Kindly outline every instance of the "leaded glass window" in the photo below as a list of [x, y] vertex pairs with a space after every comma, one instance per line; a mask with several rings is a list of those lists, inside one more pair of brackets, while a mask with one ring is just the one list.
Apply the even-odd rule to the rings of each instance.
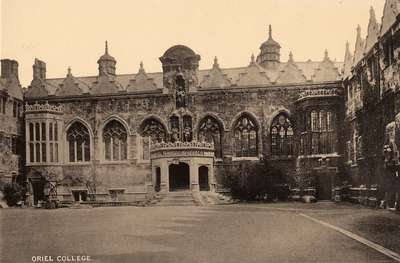
[[234, 133], [235, 157], [258, 157], [258, 128], [253, 119], [249, 115], [244, 114], [237, 120], [234, 129]]
[[124, 126], [120, 122], [115, 120], [110, 120], [104, 128], [103, 133], [103, 140], [105, 148], [105, 159], [110, 161], [127, 160], [127, 132]]
[[198, 140], [201, 141], [205, 141], [210, 143], [212, 142], [214, 143], [215, 153], [215, 157], [220, 158], [222, 158], [222, 134], [223, 132], [222, 127], [216, 119], [210, 116], [207, 116], [201, 120], [199, 127], [198, 136]]
[[274, 156], [288, 156], [293, 155], [293, 135], [294, 135], [292, 123], [288, 117], [285, 113], [281, 113], [273, 119], [271, 126], [271, 130], [270, 134], [271, 138], [271, 154]]
[[139, 157], [143, 160], [149, 160], [150, 158], [150, 151], [151, 143], [153, 143], [162, 142], [166, 140], [166, 131], [164, 127], [158, 120], [154, 119], [147, 119], [142, 126], [141, 133], [140, 141], [141, 149], [141, 157]]
[[71, 126], [67, 131], [67, 136], [69, 159], [70, 162], [83, 162], [90, 161], [90, 136], [88, 131], [86, 127], [80, 122], [74, 122]]

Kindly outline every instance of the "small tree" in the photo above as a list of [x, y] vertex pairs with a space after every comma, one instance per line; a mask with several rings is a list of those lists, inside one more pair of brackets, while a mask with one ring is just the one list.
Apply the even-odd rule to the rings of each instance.
[[3, 198], [6, 202], [8, 206], [16, 206], [18, 203], [19, 202], [24, 200], [25, 198], [26, 191], [23, 187], [18, 184], [14, 183], [10, 184], [6, 184], [3, 189]]
[[233, 198], [249, 201], [270, 199], [269, 200], [277, 199], [284, 200], [289, 195], [285, 178], [283, 174], [280, 170], [273, 167], [266, 161], [262, 163], [246, 162], [241, 163], [237, 168], [233, 170], [227, 178], [227, 184], [230, 189]]
[[240, 164], [230, 175], [227, 179], [227, 183], [230, 189], [233, 198], [245, 200], [249, 201], [263, 199], [267, 192], [267, 178], [264, 172], [263, 165], [256, 163], [245, 162]]

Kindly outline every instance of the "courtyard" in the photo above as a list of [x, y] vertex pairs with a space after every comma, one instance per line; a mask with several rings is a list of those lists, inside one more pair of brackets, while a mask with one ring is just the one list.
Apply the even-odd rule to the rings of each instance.
[[[50, 259], [56, 262], [77, 261], [79, 256], [81, 261], [89, 258], [91, 262], [280, 262], [396, 262], [396, 257], [400, 251], [400, 219], [398, 214], [349, 205], [338, 205], [329, 203], [305, 204], [292, 203], [225, 205], [203, 207], [197, 206], [135, 207], [120, 207], [46, 210], [42, 209], [0, 209], [1, 229], [0, 248], [1, 262], [39, 262]], [[390, 257], [376, 249], [341, 233], [329, 226], [340, 228], [387, 248], [394, 256]]]

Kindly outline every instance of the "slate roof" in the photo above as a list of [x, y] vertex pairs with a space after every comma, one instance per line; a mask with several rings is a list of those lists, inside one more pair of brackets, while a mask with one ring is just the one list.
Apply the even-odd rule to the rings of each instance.
[[[295, 82], [289, 80], [285, 81], [284, 78], [278, 81], [278, 77], [288, 69], [288, 63], [292, 63], [300, 71], [304, 77], [304, 83], [313, 82], [316, 72], [321, 71], [321, 66], [324, 62], [317, 62], [309, 60], [304, 62], [296, 62], [292, 61], [281, 63], [277, 69], [265, 69], [255, 63], [246, 67], [226, 68], [218, 68], [220, 75], [227, 79], [224, 85], [220, 88], [228, 88], [227, 83], [231, 83], [231, 88], [238, 86], [245, 86], [251, 82], [252, 85], [265, 85], [278, 83], [281, 84], [290, 84]], [[131, 91], [146, 91], [159, 89], [163, 88], [163, 72], [145, 73], [143, 68], [143, 73], [140, 69], [137, 74], [120, 74], [115, 76], [114, 80], [121, 90], [127, 90], [129, 85]], [[74, 84], [84, 93], [91, 93], [91, 89], [95, 86], [98, 80], [99, 76], [82, 76], [80, 77], [73, 77]], [[54, 78], [46, 79], [43, 84], [49, 95], [55, 95], [57, 90], [67, 83], [72, 83], [65, 80], [69, 76], [62, 78]], [[260, 72], [264, 72], [269, 81], [261, 81], [257, 82], [260, 78], [244, 82], [239, 79], [250, 72], [248, 71], [256, 67]], [[212, 69], [203, 69], [198, 71], [198, 77], [200, 85], [205, 84], [212, 74], [217, 74]], [[331, 73], [324, 74], [319, 72], [318, 82], [331, 81], [335, 81], [340, 79], [339, 75], [333, 78]], [[339, 72], [342, 70], [343, 62], [331, 62], [333, 67]], [[28, 92], [26, 97], [31, 97]], [[201, 88], [208, 88], [206, 85]], [[217, 87], [210, 87], [211, 88], [219, 88]]]
[[22, 88], [17, 78], [12, 78], [8, 79], [4, 78], [0, 78], [0, 91], [4, 91], [8, 93], [8, 95], [14, 98], [21, 100], [23, 99], [23, 93]]

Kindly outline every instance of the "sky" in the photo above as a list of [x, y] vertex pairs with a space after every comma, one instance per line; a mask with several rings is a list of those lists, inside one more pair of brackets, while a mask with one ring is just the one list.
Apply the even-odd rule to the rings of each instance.
[[327, 48], [331, 60], [343, 61], [346, 41], [354, 48], [357, 24], [361, 25], [363, 38], [366, 34], [370, 7], [374, 7], [378, 21], [380, 21], [385, 0], [217, 0], [145, 0], [34, 0], [1, 0], [0, 58], [16, 59], [19, 63], [19, 78], [24, 87], [28, 86], [32, 79], [32, 67], [35, 57], [47, 63], [47, 78], [66, 77], [68, 67], [72, 67], [73, 76], [92, 76], [98, 73], [97, 59], [104, 53], [104, 41], [108, 41], [110, 54], [117, 59], [117, 74], [137, 73], [141, 60], [147, 73], [163, 71], [159, 59], [168, 48], [177, 44], [187, 45], [201, 56], [200, 69], [210, 68], [216, 55], [221, 68], [248, 66], [252, 54], [258, 55], [260, 45], [268, 38], [268, 25], [272, 24], [273, 38], [281, 44], [281, 61], [287, 61], [289, 52], [293, 51], [294, 61], [321, 61]]

